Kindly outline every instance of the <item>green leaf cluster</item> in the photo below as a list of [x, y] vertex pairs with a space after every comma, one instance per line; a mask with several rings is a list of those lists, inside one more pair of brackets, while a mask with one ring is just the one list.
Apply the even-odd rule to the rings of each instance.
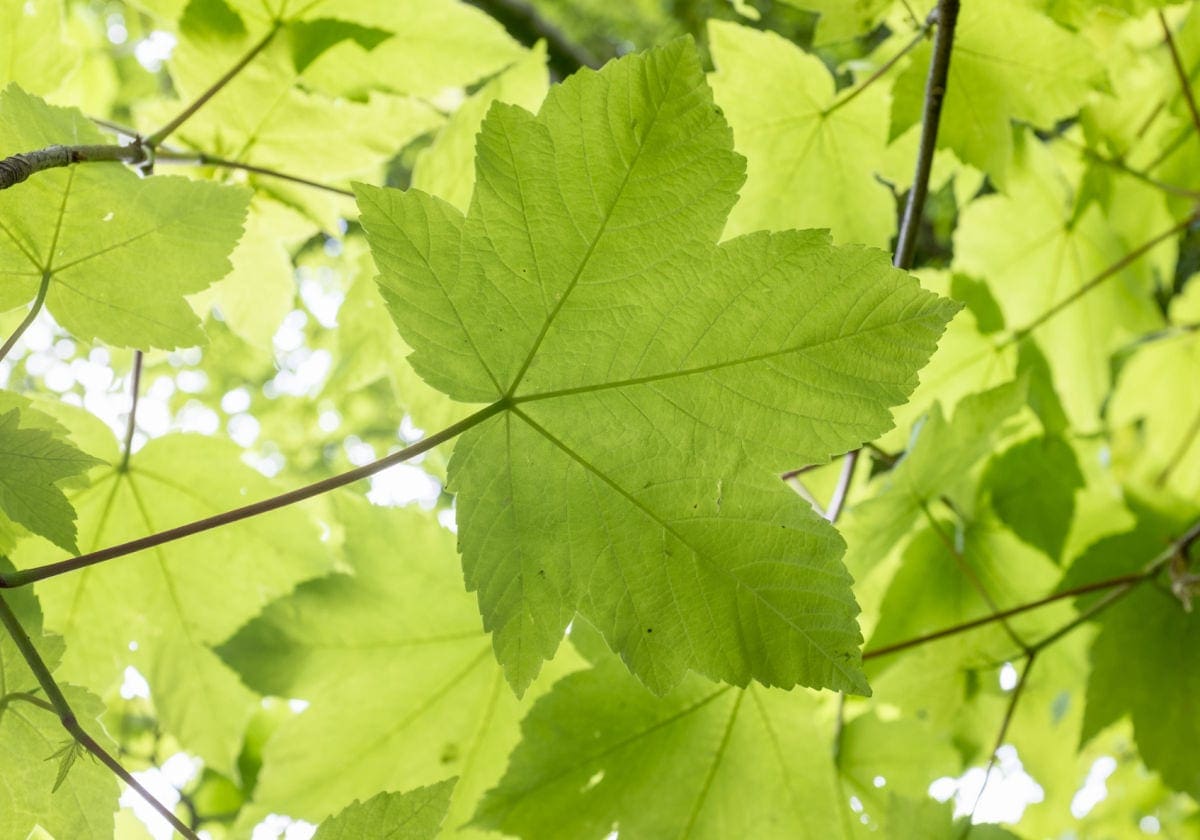
[[[0, 587], [7, 632], [0, 633], [0, 839], [145, 836], [108, 764], [155, 774], [191, 761], [174, 813], [212, 839], [257, 837], [284, 817], [313, 824], [316, 837], [949, 838], [1200, 836], [1196, 599], [1200, 599], [1200, 288], [1198, 258], [1200, 3], [942, 0], [935, 11], [902, 0], [517, 4], [447, 0], [132, 0], [100, 7], [74, 0], [0, 3], [0, 175], [53, 146], [70, 147], [72, 159], [0, 191]], [[915, 265], [893, 264], [915, 180], [929, 187], [915, 230]], [[938, 40], [953, 38], [935, 144], [926, 121]], [[1107, 797], [1085, 810], [1079, 787], [1109, 769]], [[930, 796], [958, 778], [954, 804]]]

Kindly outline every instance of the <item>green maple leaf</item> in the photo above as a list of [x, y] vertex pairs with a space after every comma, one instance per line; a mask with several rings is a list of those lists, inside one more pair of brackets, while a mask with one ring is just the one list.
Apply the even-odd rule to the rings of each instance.
[[[143, 349], [191, 346], [205, 341], [199, 323], [184, 297], [204, 288], [230, 271], [228, 256], [240, 236], [249, 195], [246, 190], [166, 176], [141, 178], [120, 163], [91, 163], [39, 173], [18, 187], [0, 193], [0, 312], [31, 301], [45, 288], [45, 305], [58, 322], [82, 340], [99, 339], [113, 345]], [[109, 142], [78, 110], [51, 107], [12, 84], [0, 94], [0, 156], [37, 150], [55, 144], [98, 144]]]
[[[454, 561], [453, 536], [426, 513], [375, 508], [361, 499], [345, 495], [337, 499], [338, 520], [345, 528], [344, 556], [354, 575], [338, 575], [309, 582], [270, 606], [222, 646], [220, 652], [251, 687], [264, 693], [306, 699], [312, 705], [301, 715], [282, 724], [266, 747], [254, 799], [239, 818], [246, 831], [271, 811], [318, 822], [356, 799], [366, 799], [381, 790], [403, 789], [458, 775], [447, 821], [448, 833], [467, 821], [480, 795], [501, 776], [506, 757], [517, 739], [517, 724], [533, 698], [519, 701], [507, 690], [472, 600], [463, 590]], [[573, 659], [549, 669], [559, 674], [574, 664]]]
[[426, 194], [358, 186], [359, 204], [389, 306], [420, 375], [458, 401], [493, 403], [491, 416], [461, 436], [450, 465], [450, 485], [457, 493], [464, 568], [511, 684], [521, 691], [553, 654], [577, 609], [592, 621], [638, 676], [657, 691], [667, 691], [690, 668], [734, 683], [801, 684], [867, 691], [859, 667], [855, 607], [836, 532], [778, 482], [777, 472], [800, 463], [822, 463], [889, 428], [888, 406], [903, 402], [954, 308], [891, 267], [886, 254], [859, 248], [834, 249], [820, 232], [758, 233], [716, 245], [744, 171], [688, 41], [575, 75], [552, 90], [536, 117], [514, 106], [493, 105], [478, 138], [476, 188], [468, 215]]
[[[883, 168], [887, 140], [886, 87], [875, 84], [843, 107], [833, 106], [845, 94], [836, 92], [833, 77], [821, 61], [777, 35], [726, 23], [709, 23], [710, 45], [717, 70], [710, 78], [715, 97], [733, 129], [736, 149], [748, 158], [747, 178], [738, 203], [730, 215], [726, 235], [764, 229], [829, 228], [836, 242], [857, 242], [887, 248], [896, 229], [895, 202], [891, 189], [874, 175]], [[783, 99], [774, 94], [778, 88], [762, 85], [764, 76], [790, 93]]]
[[[113, 818], [120, 787], [109, 769], [92, 760], [71, 761], [78, 747], [73, 739], [64, 748], [64, 739], [70, 739], [56, 712], [34, 704], [46, 702], [46, 697], [15, 644], [7, 633], [0, 633], [0, 838], [27, 838], [38, 824], [55, 837], [110, 837], [113, 832]], [[43, 633], [41, 614], [36, 600], [29, 590], [5, 590], [3, 597], [33, 641], [47, 666], [55, 670], [63, 651], [62, 639]], [[105, 709], [99, 698], [75, 686], [62, 686], [65, 696], [80, 722], [108, 751], [115, 749], [98, 720]], [[10, 569], [1, 559], [0, 568]]]
[[[119, 685], [126, 665], [136, 666], [154, 686], [154, 704], [165, 728], [210, 765], [229, 773], [255, 698], [211, 650], [275, 597], [287, 592], [298, 582], [326, 571], [331, 563], [310, 519], [298, 508], [230, 527], [36, 584], [50, 627], [68, 640], [61, 675], [103, 693]], [[274, 486], [240, 461], [241, 450], [229, 441], [177, 435], [154, 439], [132, 458], [127, 469], [94, 472], [92, 486], [70, 497], [79, 514], [80, 542], [88, 550], [118, 543], [227, 510], [230, 499], [252, 500], [273, 494]], [[23, 569], [62, 559], [62, 553], [43, 542], [25, 541], [14, 554], [14, 562]]]
[[523, 838], [598, 837], [618, 826], [622, 837], [634, 839], [676, 836], [695, 838], [843, 838], [850, 835], [840, 812], [842, 804], [831, 747], [832, 727], [817, 698], [805, 692], [721, 686], [691, 675], [665, 697], [655, 697], [611, 659], [595, 668], [563, 678], [538, 702], [522, 723], [522, 739], [501, 782], [487, 794], [475, 816], [475, 825]]
[[75, 511], [58, 483], [65, 478], [81, 475], [102, 462], [80, 451], [51, 432], [40, 428], [21, 428], [22, 412], [15, 408], [0, 414], [0, 512], [17, 524], [69, 551], [76, 549]]
[[313, 840], [357, 840], [368, 837], [380, 840], [431, 840], [437, 836], [448, 809], [456, 780], [450, 779], [440, 783], [399, 793], [380, 793], [365, 802], [352, 804], [336, 816], [322, 823]]
[[[1104, 74], [1092, 45], [1084, 38], [1061, 27], [1040, 12], [1021, 3], [1001, 4], [968, 0], [959, 15], [937, 140], [939, 147], [952, 149], [962, 161], [982, 169], [1001, 185], [1007, 182], [1007, 169], [1013, 153], [1011, 120], [1020, 120], [1045, 129], [1076, 112]], [[927, 43], [914, 50], [909, 67], [896, 79], [892, 110], [892, 136], [897, 136], [921, 119], [931, 46]]]

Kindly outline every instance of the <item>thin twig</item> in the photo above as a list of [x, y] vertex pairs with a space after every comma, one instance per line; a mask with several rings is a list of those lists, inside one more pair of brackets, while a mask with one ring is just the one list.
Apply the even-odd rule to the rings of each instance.
[[143, 364], [143, 352], [137, 349], [134, 353], [130, 388], [131, 392], [130, 399], [130, 407], [124, 441], [122, 458], [117, 472], [123, 472], [127, 469], [132, 450], [132, 446], [136, 423], [136, 416], [139, 400], [140, 382]]
[[[930, 510], [926, 502], [922, 500], [919, 504], [925, 518], [936, 535], [950, 554], [958, 568], [973, 588], [981, 597], [993, 615], [999, 615], [1001, 610], [984, 585], [982, 581], [968, 563], [962, 551], [944, 530]], [[1029, 647], [1013, 629], [1004, 617], [997, 618], [1004, 630], [1016, 645], [1024, 651], [1028, 651]]]
[[168, 808], [151, 795], [149, 791], [93, 738], [84, 730], [35, 645], [2, 595], [0, 593], [0, 619], [44, 692], [63, 726], [79, 744], [106, 766], [119, 778], [133, 789], [183, 836], [189, 840], [200, 840], [195, 832], [182, 823]]
[[[912, 268], [920, 219], [923, 214], [936, 144], [942, 104], [947, 86], [950, 57], [959, 7], [959, 0], [939, 0], [938, 5], [930, 15], [925, 25], [937, 24], [933, 53], [926, 85], [922, 128], [913, 184], [908, 195], [893, 258], [893, 266], [906, 270]], [[826, 518], [835, 522], [846, 502], [844, 492], [848, 489], [858, 457], [858, 449], [846, 454], [842, 474], [847, 482], [842, 488], [841, 479], [827, 510]]]
[[511, 402], [501, 400], [412, 445], [373, 462], [276, 496], [140, 538], [65, 560], [29, 569], [0, 575], [0, 589], [19, 587], [210, 530], [279, 509], [353, 483], [408, 460], [456, 436], [509, 407]]
[[928, 191], [928, 185], [936, 146], [942, 108], [948, 85], [948, 75], [959, 8], [959, 0], [940, 0], [935, 11], [937, 26], [925, 92], [921, 137], [913, 182], [900, 227], [894, 261], [897, 267], [905, 269], [911, 268], [921, 219]]
[[41, 282], [35, 299], [29, 311], [13, 333], [0, 348], [0, 361], [4, 360], [20, 338], [36, 319], [42, 308], [49, 288], [51, 277], [51, 272], [43, 271]]
[[240, 60], [175, 117], [144, 140], [145, 144], [154, 148], [181, 126], [227, 85], [269, 45], [279, 30], [281, 24], [277, 21], [260, 41], [255, 44]]
[[1174, 38], [1169, 25], [1163, 12], [1159, 9], [1158, 17], [1164, 36], [1164, 40], [1169, 50], [1175, 70], [1179, 80], [1181, 89], [1186, 101], [1194, 128], [1200, 135], [1200, 111], [1195, 100], [1188, 75], [1185, 69]]

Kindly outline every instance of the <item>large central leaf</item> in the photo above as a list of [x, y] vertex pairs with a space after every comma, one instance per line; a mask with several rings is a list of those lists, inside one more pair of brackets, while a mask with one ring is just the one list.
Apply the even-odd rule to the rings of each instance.
[[587, 616], [637, 675], [657, 692], [670, 690], [689, 668], [732, 683], [805, 684], [864, 692], [854, 603], [837, 533], [777, 481], [776, 471], [802, 463], [822, 463], [889, 428], [889, 407], [905, 400], [954, 308], [891, 267], [882, 251], [832, 247], [823, 232], [756, 233], [717, 245], [745, 171], [688, 40], [575, 75], [550, 93], [537, 117], [515, 106], [493, 105], [478, 135], [475, 192], [467, 215], [429, 195], [359, 186], [357, 194], [385, 296], [419, 374], [457, 400], [494, 403], [494, 413], [462, 436], [451, 463], [465, 571], [510, 682], [521, 691], [556, 649], [577, 610]]

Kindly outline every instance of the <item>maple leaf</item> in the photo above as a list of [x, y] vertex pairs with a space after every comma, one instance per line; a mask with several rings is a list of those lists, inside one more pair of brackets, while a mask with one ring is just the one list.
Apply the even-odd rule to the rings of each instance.
[[450, 485], [457, 493], [464, 568], [511, 684], [522, 691], [557, 647], [576, 610], [591, 619], [639, 677], [658, 692], [672, 688], [689, 668], [732, 683], [805, 684], [863, 692], [854, 604], [836, 532], [782, 486], [774, 473], [798, 463], [822, 463], [889, 428], [889, 406], [903, 402], [956, 306], [920, 289], [879, 251], [832, 247], [823, 232], [756, 233], [717, 245], [745, 171], [689, 41], [681, 41], [574, 76], [552, 90], [536, 117], [512, 105], [493, 105], [478, 136], [476, 188], [467, 214], [424, 193], [357, 186], [362, 219], [381, 275], [380, 284], [418, 374], [456, 400], [491, 403], [490, 416], [461, 436], [450, 465]]

